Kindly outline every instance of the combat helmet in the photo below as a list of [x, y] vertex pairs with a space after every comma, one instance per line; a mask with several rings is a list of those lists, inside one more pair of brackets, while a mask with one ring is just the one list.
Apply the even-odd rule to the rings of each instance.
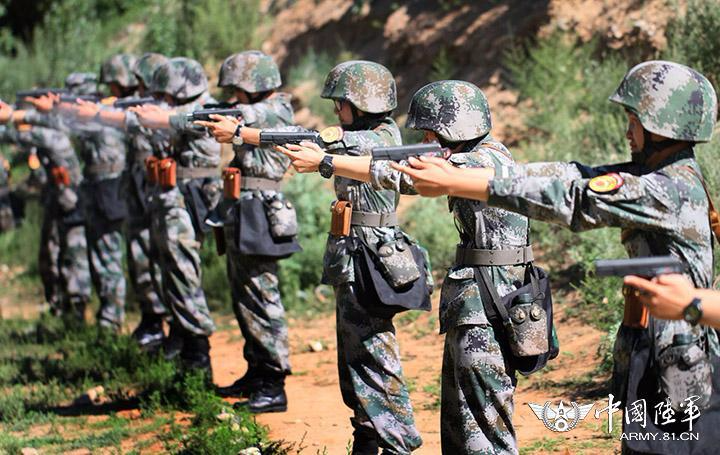
[[225, 59], [220, 69], [218, 87], [235, 87], [243, 90], [249, 93], [255, 93], [268, 91], [280, 87], [282, 83], [280, 73], [277, 65], [272, 57], [260, 51], [252, 50], [234, 54]]
[[684, 65], [666, 61], [648, 61], [637, 65], [627, 72], [617, 90], [609, 99], [625, 107], [637, 115], [643, 127], [648, 131], [671, 139], [695, 142], [708, 142], [711, 138], [717, 115], [717, 99], [715, 91], [708, 79], [698, 72]]
[[98, 82], [96, 74], [85, 72], [75, 72], [68, 75], [65, 80], [65, 86], [73, 95], [90, 95], [98, 93], [97, 86]]
[[321, 98], [349, 101], [358, 109], [368, 113], [376, 114], [393, 111], [397, 106], [397, 97], [395, 80], [390, 71], [384, 66], [374, 62], [356, 60], [344, 62], [334, 67], [328, 75], [321, 94]]
[[138, 85], [138, 80], [133, 71], [135, 65], [136, 59], [132, 54], [116, 54], [111, 57], [102, 64], [100, 74], [100, 82], [107, 84], [116, 83], [123, 87], [133, 87]]
[[208, 81], [201, 64], [195, 60], [183, 57], [176, 57], [170, 59], [158, 68], [153, 75], [152, 81], [149, 88], [151, 93], [160, 93], [167, 94], [179, 100], [184, 100], [194, 98], [200, 95], [208, 89]]
[[486, 136], [491, 130], [491, 115], [487, 99], [483, 92], [476, 86], [469, 82], [454, 80], [446, 80], [429, 83], [415, 93], [411, 100], [406, 124], [407, 128], [432, 131], [445, 140], [451, 142], [466, 141]]
[[163, 55], [158, 53], [146, 53], [136, 60], [133, 70], [133, 72], [138, 79], [143, 83], [145, 87], [149, 87], [152, 81], [153, 74], [157, 68], [166, 63], [169, 59]]

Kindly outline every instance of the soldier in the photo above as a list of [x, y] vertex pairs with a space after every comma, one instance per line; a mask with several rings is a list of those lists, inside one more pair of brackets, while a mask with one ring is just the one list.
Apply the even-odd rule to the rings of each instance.
[[[168, 106], [144, 106], [132, 108], [141, 124], [148, 128], [166, 130], [153, 138], [153, 153], [159, 164], [159, 180], [150, 205], [151, 221], [151, 238], [156, 247], [162, 274], [163, 299], [173, 313], [171, 331], [177, 332], [183, 341], [179, 354], [186, 367], [205, 371], [208, 382], [212, 383], [209, 337], [215, 329], [201, 284], [200, 246], [207, 228], [204, 222], [207, 213], [216, 206], [220, 196], [219, 164], [220, 160], [220, 145], [210, 137], [204, 129], [187, 123], [183, 114], [190, 113], [206, 104], [215, 102], [208, 93], [208, 83], [202, 67], [197, 61], [186, 58], [172, 58], [156, 70], [149, 88], [150, 92], [163, 99]], [[169, 130], [169, 143], [166, 135]]]
[[[536, 163], [479, 170], [457, 169], [440, 160], [429, 158], [411, 161], [411, 167], [396, 166], [414, 179], [416, 188], [423, 194], [431, 196], [446, 194], [486, 201], [491, 205], [580, 231], [604, 227], [622, 228], [621, 240], [630, 257], [673, 254], [688, 265], [688, 276], [696, 287], [710, 287], [713, 271], [712, 235], [708, 214], [709, 205], [701, 171], [694, 157], [693, 144], [710, 140], [717, 115], [716, 94], [709, 81], [695, 70], [679, 64], [663, 61], [648, 61], [631, 68], [610, 100], [624, 107], [628, 117], [627, 135], [632, 153], [632, 162], [591, 168], [578, 163]], [[713, 435], [720, 423], [720, 383], [717, 333], [697, 323], [702, 313], [695, 311], [685, 320], [644, 319], [635, 317], [638, 293], [627, 287], [624, 291], [626, 315], [618, 332], [614, 351], [613, 396], [628, 405], [644, 399], [651, 413], [654, 406], [669, 406], [677, 414], [693, 400], [692, 406], [702, 415], [692, 422], [692, 431], [702, 435], [696, 440], [662, 437], [663, 432], [677, 433], [689, 430], [688, 421], [671, 423], [647, 415], [647, 429], [635, 420], [624, 421], [624, 432], [647, 432], [661, 435], [640, 441], [623, 439], [623, 453], [715, 453], [717, 449]]]
[[[161, 346], [165, 338], [162, 325], [163, 318], [168, 317], [169, 313], [161, 299], [161, 272], [156, 262], [152, 259], [150, 239], [149, 184], [146, 180], [145, 161], [152, 154], [151, 131], [141, 126], [134, 112], [115, 109], [101, 109], [101, 105], [89, 102], [80, 102], [80, 107], [77, 111], [78, 119], [95, 120], [122, 130], [126, 133], [129, 152], [124, 173], [122, 177], [121, 191], [125, 197], [128, 210], [126, 226], [126, 253], [130, 282], [138, 299], [141, 311], [141, 321], [132, 336], [143, 350], [154, 351]], [[139, 96], [147, 98], [154, 71], [169, 60], [165, 57], [155, 53], [146, 53], [136, 60], [133, 71], [138, 83], [137, 90]]]
[[[397, 225], [396, 209], [399, 197], [393, 190], [377, 190], [367, 183], [343, 176], [335, 176], [334, 185], [340, 208], [349, 202], [354, 213], [349, 234], [331, 234], [328, 239], [324, 260], [323, 282], [334, 286], [336, 297], [336, 313], [339, 379], [344, 402], [354, 412], [351, 420], [354, 430], [353, 454], [377, 454], [379, 445], [385, 453], [408, 454], [423, 443], [415, 426], [412, 408], [403, 375], [398, 345], [392, 318], [371, 313], [368, 308], [373, 302], [359, 299], [353, 258], [358, 243], [375, 246], [389, 239], [411, 242]], [[395, 81], [391, 73], [382, 65], [366, 61], [347, 61], [333, 68], [326, 79], [321, 96], [333, 101], [342, 128], [335, 127], [333, 142], [320, 168], [320, 174], [327, 179], [334, 174], [333, 159], [339, 160], [347, 154], [367, 155], [373, 147], [397, 145], [401, 142], [400, 131], [390, 115], [397, 105]], [[213, 134], [221, 141], [231, 140], [234, 129], [243, 142], [258, 143], [258, 131], [251, 128], [239, 128], [229, 120], [224, 120], [213, 126]]]
[[[4, 157], [0, 155], [0, 233], [6, 232], [14, 229], [16, 224], [11, 201], [11, 190], [10, 186], [11, 170], [10, 162]], [[6, 127], [3, 127], [0, 136], [0, 142], [8, 142], [7, 138]]]
[[[515, 373], [506, 355], [508, 351], [503, 325], [486, 313], [489, 302], [486, 286], [493, 286], [498, 296], [504, 296], [516, 290], [524, 281], [526, 264], [532, 260], [532, 253], [528, 243], [528, 218], [503, 210], [491, 208], [483, 203], [467, 199], [451, 197], [448, 201], [460, 238], [455, 262], [443, 283], [440, 312], [440, 333], [446, 333], [442, 374], [441, 435], [443, 453], [517, 453], [518, 449], [512, 422], [514, 388], [516, 383]], [[485, 96], [479, 88], [468, 82], [447, 80], [430, 83], [421, 89], [412, 97], [406, 127], [424, 131], [424, 142], [437, 142], [450, 151], [447, 161], [450, 165], [465, 168], [493, 168], [513, 164], [512, 156], [505, 146], [492, 138], [490, 110]], [[374, 187], [391, 189], [404, 194], [417, 194], [412, 181], [390, 167], [390, 161], [372, 160], [368, 157], [339, 157], [333, 161], [336, 174], [372, 182]], [[294, 166], [301, 172], [314, 170], [324, 158], [324, 152], [317, 147], [288, 147]], [[490, 284], [479, 279], [484, 273], [490, 278]], [[500, 255], [513, 255], [512, 260]]]
[[[127, 150], [124, 133], [96, 122], [91, 123], [79, 122], [75, 117], [79, 104], [60, 102], [57, 96], [42, 98], [35, 102], [37, 110], [47, 112], [57, 105], [49, 114], [28, 112], [24, 117], [24, 121], [31, 124], [48, 126], [65, 131], [74, 136], [80, 158], [84, 161], [83, 180], [80, 192], [85, 207], [86, 233], [92, 282], [100, 300], [100, 307], [97, 314], [98, 325], [103, 328], [119, 332], [124, 320], [124, 312], [126, 288], [122, 264], [122, 225], [127, 212], [125, 201], [120, 195], [121, 174], [125, 166]], [[102, 64], [100, 81], [107, 84], [113, 96], [124, 96], [134, 92], [138, 84], [137, 79], [132, 73], [133, 57], [120, 53]], [[94, 79], [94, 75], [85, 73], [78, 78], [86, 81]]]
[[[248, 365], [245, 375], [229, 386], [217, 389], [220, 395], [249, 398], [248, 408], [252, 412], [281, 412], [287, 410], [287, 400], [284, 389], [285, 376], [291, 373], [288, 348], [288, 328], [279, 288], [278, 259], [287, 257], [300, 249], [295, 238], [297, 224], [294, 208], [284, 197], [281, 190], [281, 181], [289, 165], [289, 159], [269, 148], [234, 142], [235, 157], [226, 171], [224, 199], [215, 218], [216, 229], [222, 230], [224, 238], [219, 241], [226, 246], [228, 279], [231, 286], [233, 308], [245, 341], [243, 354]], [[293, 124], [293, 113], [289, 94], [276, 92], [281, 84], [280, 72], [272, 57], [258, 51], [247, 51], [229, 56], [221, 66], [218, 85], [232, 90], [237, 102], [231, 106], [241, 110], [244, 126], [275, 129]], [[267, 212], [277, 221], [273, 225], [263, 222], [263, 232], [253, 232], [252, 244], [236, 240], [241, 233], [239, 226], [244, 225], [247, 231], [250, 222], [248, 218], [265, 221]], [[231, 188], [238, 177], [241, 181], [235, 192]]]
[[[83, 323], [85, 319], [85, 309], [89, 301], [92, 287], [89, 267], [83, 208], [80, 200], [79, 191], [82, 180], [80, 164], [67, 134], [61, 130], [42, 126], [31, 126], [26, 124], [20, 126], [15, 134], [15, 141], [24, 149], [32, 149], [34, 154], [29, 157], [31, 168], [36, 161], [49, 177], [42, 189], [41, 197], [43, 216], [39, 249], [39, 268], [45, 291], [46, 300], [52, 312], [71, 324]], [[81, 73], [72, 73], [66, 78], [65, 85], [71, 94], [80, 95], [96, 93], [95, 77], [88, 78]], [[30, 118], [37, 112], [26, 111], [23, 117]]]

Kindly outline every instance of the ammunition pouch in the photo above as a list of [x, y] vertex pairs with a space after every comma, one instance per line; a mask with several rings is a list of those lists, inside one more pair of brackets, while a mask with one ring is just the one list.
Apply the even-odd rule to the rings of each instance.
[[334, 201], [331, 207], [331, 223], [330, 234], [334, 236], [348, 236], [350, 233], [352, 214], [352, 202], [339, 200], [338, 201]]
[[159, 184], [159, 159], [154, 156], [149, 156], [145, 161], [146, 176], [147, 180], [150, 184], [155, 185]]
[[171, 189], [177, 186], [177, 165], [175, 160], [171, 158], [165, 158], [158, 161], [158, 182], [162, 189]]
[[51, 169], [51, 176], [54, 184], [59, 187], [66, 187], [70, 186], [71, 181], [69, 172], [66, 167], [62, 166], [56, 166]]
[[229, 167], [224, 169], [222, 173], [223, 185], [223, 194], [226, 199], [237, 200], [240, 198], [241, 185], [241, 173], [239, 168]]
[[647, 328], [649, 319], [649, 313], [646, 307], [639, 301], [639, 291], [637, 289], [627, 286], [623, 286], [622, 291], [624, 298], [624, 311], [622, 324], [627, 327], [643, 329]]

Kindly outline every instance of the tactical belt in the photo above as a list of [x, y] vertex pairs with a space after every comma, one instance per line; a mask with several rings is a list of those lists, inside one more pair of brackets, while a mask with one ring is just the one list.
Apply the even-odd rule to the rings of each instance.
[[195, 168], [183, 167], [178, 166], [176, 170], [176, 178], [181, 179], [196, 179], [207, 178], [220, 177], [220, 173], [218, 168], [196, 167]]
[[8, 196], [10, 193], [10, 189], [6, 187], [2, 187], [4, 188], [0, 188], [0, 198], [2, 198]]
[[352, 225], [367, 227], [392, 227], [398, 225], [397, 215], [395, 212], [387, 213], [380, 213], [362, 212], [352, 211], [351, 224]]
[[240, 185], [242, 190], [247, 190], [254, 191], [252, 190], [267, 191], [280, 191], [282, 186], [281, 181], [277, 181], [265, 178], [255, 177], [247, 177], [243, 176], [240, 181]]
[[456, 257], [455, 264], [467, 266], [503, 266], [518, 265], [532, 262], [534, 258], [531, 245], [519, 248], [494, 250], [465, 248], [458, 245], [456, 252]]
[[96, 164], [88, 166], [85, 169], [86, 174], [93, 175], [100, 175], [118, 173], [124, 170], [124, 163], [120, 162], [114, 163], [108, 163]]

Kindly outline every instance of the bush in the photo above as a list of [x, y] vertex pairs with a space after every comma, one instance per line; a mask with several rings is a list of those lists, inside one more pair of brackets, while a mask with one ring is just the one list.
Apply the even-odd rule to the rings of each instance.
[[327, 186], [327, 182], [317, 174], [308, 174], [304, 175], [294, 175], [286, 185], [284, 191], [285, 196], [295, 205], [297, 213], [300, 232], [297, 238], [304, 250], [281, 262], [280, 277], [281, 294], [286, 308], [292, 311], [301, 312], [311, 312], [329, 308], [318, 300], [315, 293], [321, 280], [323, 267], [323, 258], [330, 221], [330, 205], [334, 198], [334, 192]]

